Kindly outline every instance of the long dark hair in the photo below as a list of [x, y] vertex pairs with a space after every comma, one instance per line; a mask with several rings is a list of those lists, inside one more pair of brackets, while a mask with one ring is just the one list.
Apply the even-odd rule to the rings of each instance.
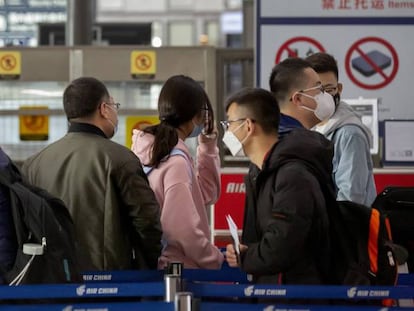
[[204, 110], [208, 110], [210, 119], [214, 120], [211, 104], [205, 91], [198, 82], [187, 76], [181, 75], [176, 75], [171, 77], [166, 81], [161, 90], [158, 101], [158, 108], [160, 124], [148, 127], [142, 130], [155, 136], [154, 142], [152, 148], [152, 153], [149, 166], [157, 167], [160, 163], [171, 151], [178, 142], [178, 135], [176, 130], [180, 125], [189, 121]]

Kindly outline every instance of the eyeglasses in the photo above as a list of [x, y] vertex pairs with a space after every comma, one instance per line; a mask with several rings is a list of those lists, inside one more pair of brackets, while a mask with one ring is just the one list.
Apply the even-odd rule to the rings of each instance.
[[301, 93], [313, 90], [318, 90], [319, 88], [320, 92], [324, 93], [322, 92], [326, 92], [326, 90], [324, 86], [322, 85], [318, 85], [313, 87], [305, 89], [299, 91], [299, 93]]
[[325, 85], [327, 86], [323, 86], [323, 87], [325, 91], [326, 92], [332, 95], [336, 94], [336, 93], [338, 89], [338, 85], [334, 86], [335, 85]]
[[115, 106], [115, 109], [118, 110], [120, 109], [121, 104], [119, 103], [111, 103], [105, 102], [106, 104], [111, 106]]
[[227, 131], [231, 123], [235, 122], [244, 121], [248, 118], [239, 118], [241, 119], [231, 120], [220, 121], [220, 123], [222, 126], [225, 132], [226, 131]]

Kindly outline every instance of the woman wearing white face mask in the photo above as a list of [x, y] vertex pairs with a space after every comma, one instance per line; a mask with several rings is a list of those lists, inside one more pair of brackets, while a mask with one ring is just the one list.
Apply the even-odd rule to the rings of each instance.
[[[207, 206], [216, 202], [219, 196], [221, 185], [219, 152], [217, 146], [217, 132], [213, 125], [213, 113], [209, 99], [203, 88], [190, 77], [179, 75], [170, 78], [166, 81], [160, 93], [158, 105], [160, 124], [140, 130], [133, 130], [132, 150], [147, 167], [148, 178], [151, 186], [161, 207], [161, 221], [163, 232], [163, 248], [158, 267], [162, 269], [170, 262], [182, 262], [185, 268], [219, 269], [224, 259], [223, 254], [210, 242], [210, 230], [207, 211]], [[187, 137], [198, 137], [197, 160], [195, 165], [189, 150], [184, 141]]]

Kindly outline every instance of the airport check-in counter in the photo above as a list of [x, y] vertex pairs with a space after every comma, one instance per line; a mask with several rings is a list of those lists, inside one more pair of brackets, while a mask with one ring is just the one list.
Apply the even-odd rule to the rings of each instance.
[[[116, 102], [121, 103], [118, 131], [113, 140], [130, 148], [132, 128], [139, 127], [158, 122], [157, 103], [159, 92], [165, 80], [176, 74], [185, 74], [200, 82], [205, 88], [213, 105], [217, 125], [226, 118], [224, 103], [226, 97], [232, 92], [244, 86], [253, 86], [253, 51], [249, 49], [217, 49], [210, 47], [168, 48], [153, 48], [131, 46], [111, 47], [69, 47], [17, 48], [8, 48], [0, 49], [0, 125], [2, 129], [0, 133], [0, 145], [13, 160], [19, 163], [61, 137], [67, 132], [68, 123], [63, 110], [62, 95], [65, 88], [71, 80], [81, 76], [93, 76], [103, 81]], [[243, 177], [247, 173], [248, 161], [245, 157], [233, 158], [221, 142], [223, 132], [220, 131], [219, 143], [222, 166], [222, 183], [221, 196], [210, 214], [212, 230], [212, 237], [218, 245], [223, 246], [230, 240], [225, 215], [230, 214], [240, 229], [242, 229], [245, 192]], [[414, 187], [414, 170], [409, 168], [388, 169], [376, 168], [374, 174], [378, 192], [388, 185], [407, 186]], [[196, 139], [187, 139], [190, 150], [195, 151]]]

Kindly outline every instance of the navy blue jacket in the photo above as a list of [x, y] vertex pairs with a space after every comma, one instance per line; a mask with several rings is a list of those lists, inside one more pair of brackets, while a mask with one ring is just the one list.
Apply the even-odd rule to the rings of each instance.
[[296, 119], [290, 116], [281, 113], [279, 127], [279, 137], [282, 138], [288, 134], [294, 129], [300, 128], [304, 128], [302, 124]]

